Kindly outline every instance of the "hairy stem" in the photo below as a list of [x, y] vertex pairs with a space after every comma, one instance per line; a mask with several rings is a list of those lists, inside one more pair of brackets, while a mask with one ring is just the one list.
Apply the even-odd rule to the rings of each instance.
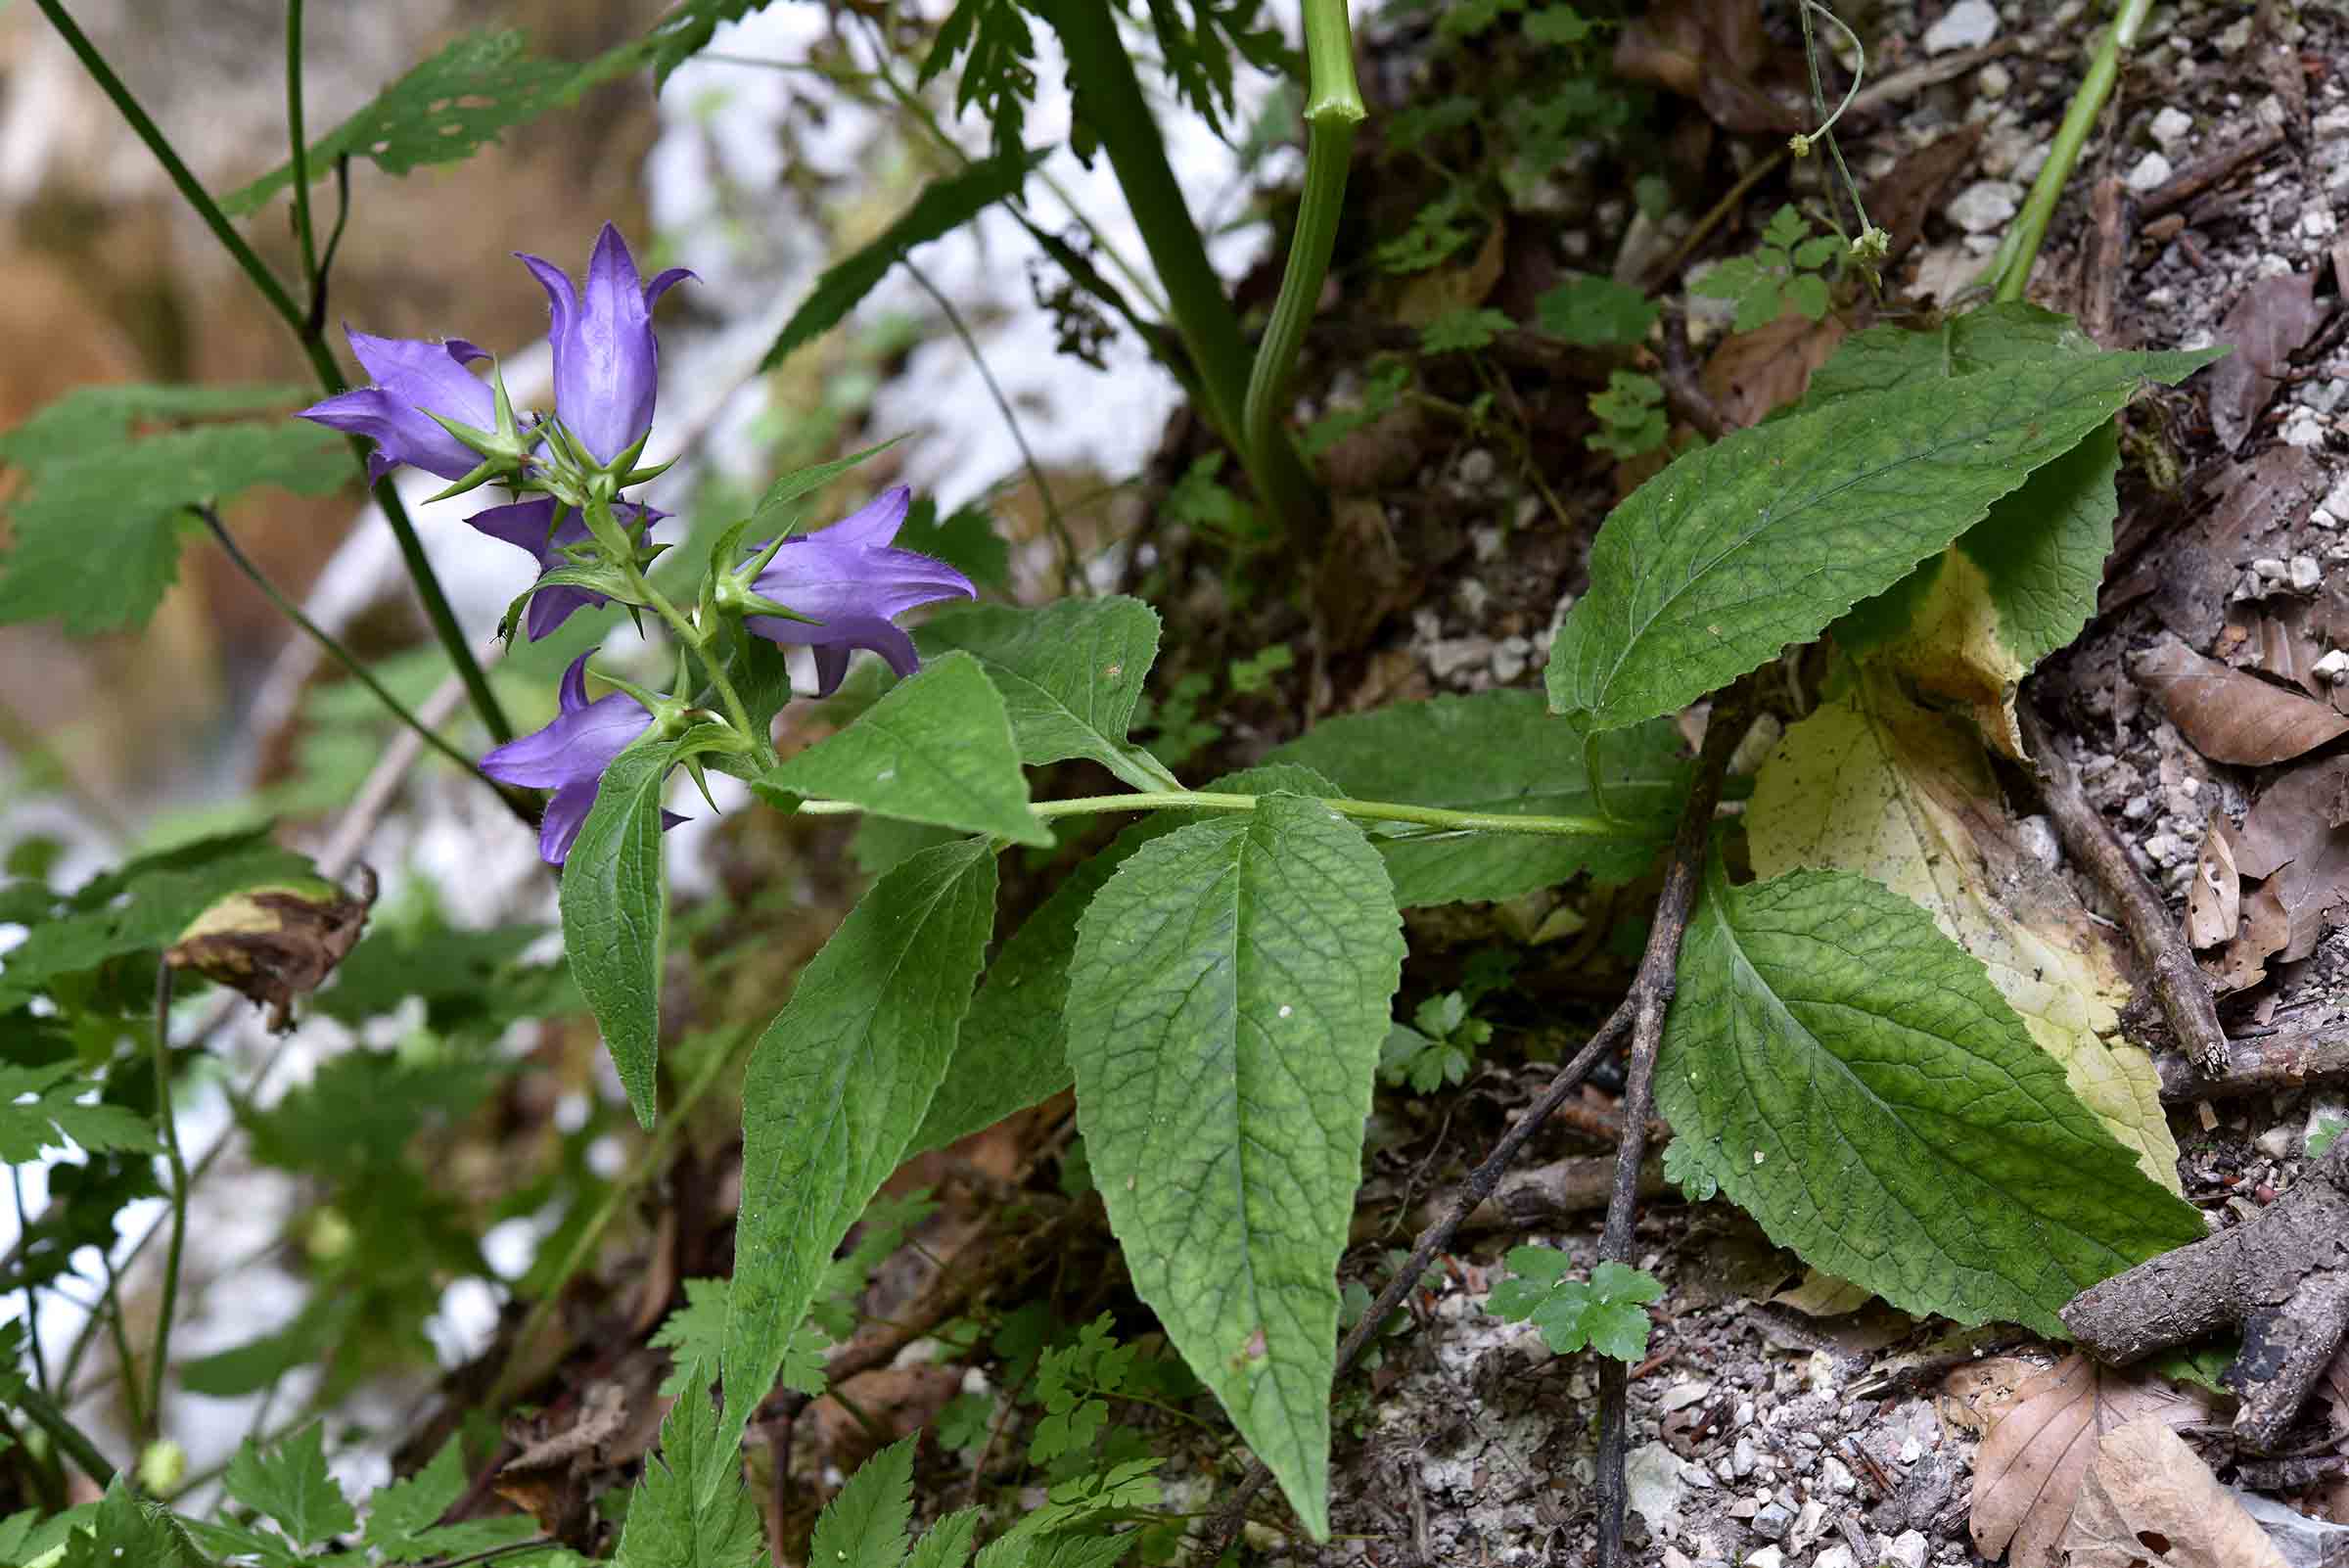
[[[1623, 824], [1603, 816], [1518, 815], [1458, 810], [1345, 798], [1325, 798], [1318, 803], [1337, 813], [1357, 820], [1405, 823], [1443, 831], [1484, 831], [1543, 836], [1602, 837], [1621, 833]], [[1261, 797], [1243, 794], [1170, 790], [1127, 793], [1034, 803], [1030, 809], [1040, 819], [1109, 812], [1171, 809], [1239, 812], [1254, 811]], [[801, 814], [848, 814], [864, 809], [855, 803], [813, 799], [801, 805]]]
[[2116, 82], [2122, 58], [2131, 52], [2151, 9], [2151, 0], [2120, 0], [2113, 20], [2090, 64], [2021, 210], [2005, 234], [1981, 281], [2001, 302], [2021, 300], [2039, 250], [2062, 191]]
[[1305, 112], [1309, 139], [1308, 166], [1295, 228], [1279, 293], [1253, 366], [1245, 397], [1245, 440], [1260, 457], [1287, 444], [1282, 423], [1283, 393], [1326, 277], [1343, 209], [1355, 129], [1367, 115], [1356, 80], [1346, 0], [1307, 0], [1304, 18], [1311, 94]]
[[[323, 391], [331, 396], [348, 387], [320, 331], [252, 247], [247, 244], [114, 69], [65, 11], [62, 0], [35, 0], [36, 6], [163, 168], [174, 187], [217, 238], [265, 301], [297, 337]], [[392, 527], [403, 560], [433, 628], [465, 683], [476, 712], [496, 742], [512, 739], [513, 730], [474, 656], [395, 489], [389, 478], [372, 483], [377, 503]], [[349, 443], [355, 460], [365, 472], [366, 442], [354, 436]]]

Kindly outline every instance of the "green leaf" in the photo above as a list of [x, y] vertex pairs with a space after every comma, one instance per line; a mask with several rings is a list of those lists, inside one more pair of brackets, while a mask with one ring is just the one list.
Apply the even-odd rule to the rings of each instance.
[[1403, 951], [1399, 918], [1383, 865], [1356, 827], [1311, 799], [1269, 794], [1251, 812], [1186, 825], [1138, 850], [1111, 879], [1082, 920], [1068, 1001], [1068, 1046], [1092, 1171], [1142, 1299], [1275, 1476], [1314, 1539], [1326, 1538], [1329, 1401], [1339, 1299], [1334, 1276], [1359, 1179], [1363, 1126]]
[[[330, 176], [339, 158], [366, 158], [387, 173], [401, 176], [415, 167], [460, 161], [502, 135], [552, 111], [574, 105], [587, 91], [639, 68], [653, 51], [653, 40], [633, 40], [585, 63], [539, 60], [525, 53], [526, 37], [520, 30], [488, 30], [463, 35], [385, 88], [376, 98], [308, 147], [304, 167], [313, 182]], [[293, 181], [290, 161], [220, 199], [220, 208], [232, 217], [250, 213]]]
[[[1498, 690], [1466, 697], [1443, 696], [1331, 719], [1270, 753], [1267, 761], [1302, 763], [1327, 775], [1345, 797], [1507, 815], [1598, 816], [1602, 811], [1586, 770], [1587, 747], [1579, 727], [1549, 715], [1539, 693]], [[1472, 899], [1505, 899], [1564, 881], [1581, 871], [1614, 882], [1636, 877], [1671, 839], [1688, 770], [1670, 721], [1657, 720], [1626, 736], [1604, 737], [1598, 745], [1605, 808], [1623, 824], [1615, 833], [1583, 838], [1466, 832], [1374, 838], [1403, 908]]]
[[826, 1506], [816, 1521], [806, 1561], [828, 1568], [898, 1568], [905, 1554], [911, 1511], [911, 1471], [915, 1439], [908, 1438], [886, 1447], [866, 1460]]
[[1813, 413], [1856, 396], [2047, 361], [2095, 357], [2097, 346], [2067, 317], [2026, 303], [1996, 303], [1950, 318], [1934, 331], [1918, 332], [1893, 325], [1873, 327], [1845, 340], [1810, 379], [1800, 410]]
[[[1064, 878], [1048, 899], [1035, 910], [990, 964], [961, 1031], [950, 1067], [907, 1154], [941, 1147], [1069, 1087], [1075, 1079], [1066, 1052], [1065, 1006], [1080, 919], [1102, 886], [1132, 852], [1187, 822], [1208, 819], [1200, 812], [1160, 811], [1134, 824]], [[1209, 787], [1216, 792], [1330, 794], [1335, 786], [1304, 767], [1275, 763], [1218, 779]]]
[[191, 1393], [216, 1398], [233, 1398], [261, 1391], [296, 1366], [323, 1360], [342, 1337], [357, 1305], [355, 1297], [321, 1292], [286, 1326], [210, 1355], [180, 1363], [176, 1370], [180, 1384]]
[[1552, 1353], [1565, 1356], [1589, 1347], [1613, 1359], [1630, 1362], [1644, 1357], [1651, 1323], [1643, 1306], [1661, 1299], [1664, 1287], [1652, 1276], [1613, 1261], [1600, 1261], [1588, 1282], [1567, 1277], [1570, 1262], [1564, 1254], [1541, 1246], [1513, 1248], [1506, 1261], [1516, 1276], [1501, 1282], [1492, 1292], [1488, 1310], [1505, 1321], [1532, 1321]]
[[895, 547], [930, 556], [956, 568], [982, 587], [1007, 592], [1010, 587], [1010, 554], [1008, 541], [995, 530], [993, 519], [982, 502], [967, 503], [941, 521], [934, 496], [917, 496], [894, 543]]
[[309, 495], [330, 492], [351, 478], [351, 461], [344, 439], [322, 427], [287, 418], [191, 425], [156, 431], [154, 424], [262, 406], [295, 407], [302, 394], [274, 386], [212, 389], [82, 389], [57, 401], [0, 439], [0, 462], [24, 470], [23, 486], [5, 504], [11, 545], [0, 563], [0, 624], [57, 618], [70, 634], [83, 635], [145, 623], [176, 577], [181, 533], [194, 525], [184, 509], [267, 484]]
[[1114, 596], [1095, 599], [1065, 599], [1035, 611], [967, 605], [935, 616], [914, 634], [926, 658], [960, 648], [976, 656], [1007, 706], [1022, 762], [1035, 765], [1078, 758], [1095, 760], [1135, 789], [1165, 789], [1164, 775], [1136, 761], [1125, 739], [1158, 645], [1159, 618], [1137, 599]]
[[849, 801], [871, 812], [1044, 847], [1054, 842], [1050, 828], [1034, 813], [1003, 701], [970, 653], [956, 652], [932, 662], [897, 686], [844, 730], [794, 756], [752, 785], [760, 797], [789, 809], [793, 796]]
[[276, 1523], [296, 1545], [312, 1546], [358, 1528], [357, 1515], [328, 1471], [323, 1451], [323, 1424], [315, 1422], [263, 1454], [248, 1438], [231, 1460], [223, 1481], [228, 1495]]
[[1591, 32], [1594, 24], [1568, 5], [1552, 5], [1527, 14], [1523, 29], [1529, 41], [1555, 46], [1568, 46], [1580, 43]]
[[[119, 1568], [130, 1563], [142, 1568], [193, 1568], [205, 1560], [194, 1548], [181, 1522], [164, 1507], [131, 1493], [124, 1478], [118, 1474], [93, 1508], [76, 1520], [76, 1529], [61, 1543], [66, 1550], [58, 1568]], [[264, 1545], [283, 1552], [274, 1541], [262, 1536]]]
[[996, 870], [987, 842], [973, 838], [921, 853], [881, 878], [799, 977], [790, 1000], [754, 1048], [744, 1083], [743, 1186], [723, 1365], [730, 1434], [738, 1434], [773, 1383], [791, 1338], [826, 1275], [834, 1248], [903, 1155], [944, 1077], [992, 926]]
[[1535, 302], [1543, 330], [1567, 342], [1589, 346], [1629, 346], [1643, 342], [1660, 309], [1639, 291], [1601, 275], [1573, 275], [1548, 290]]
[[574, 977], [596, 1018], [635, 1115], [649, 1129], [655, 1118], [661, 973], [667, 942], [668, 901], [661, 841], [663, 785], [686, 739], [657, 740], [649, 735], [621, 753], [604, 772], [596, 800], [567, 857], [559, 897], [567, 957]]
[[721, 1420], [707, 1394], [708, 1367], [689, 1379], [688, 1392], [674, 1401], [662, 1426], [660, 1455], [649, 1459], [629, 1500], [624, 1527], [615, 1560], [620, 1568], [760, 1568], [766, 1561], [758, 1509], [741, 1480], [739, 1439], [721, 1431]]
[[827, 486], [831, 482], [904, 439], [900, 435], [840, 458], [791, 471], [777, 478], [762, 495], [746, 529], [755, 540], [770, 539], [777, 532], [791, 529], [798, 520], [788, 510], [793, 503]]
[[1505, 312], [1490, 308], [1456, 308], [1429, 322], [1421, 331], [1421, 350], [1432, 354], [1478, 349], [1487, 346], [1500, 335], [1514, 329], [1515, 323]]
[[650, 37], [657, 94], [676, 68], [707, 46], [719, 26], [764, 9], [771, 0], [687, 0], [663, 18]]
[[442, 1525], [437, 1523], [466, 1491], [471, 1480], [458, 1439], [451, 1437], [423, 1470], [379, 1490], [370, 1500], [363, 1541], [387, 1564], [424, 1564], [467, 1557], [532, 1539], [538, 1533], [535, 1521], [526, 1516], [485, 1517]]
[[784, 327], [760, 363], [760, 370], [772, 370], [799, 347], [837, 325], [913, 248], [950, 232], [992, 205], [1015, 196], [1047, 150], [1003, 153], [930, 183], [915, 203], [877, 238], [826, 270]]
[[1883, 590], [1981, 519], [1996, 501], [2104, 424], [2145, 379], [2174, 382], [2213, 357], [2209, 353], [2118, 354], [2022, 364], [2002, 375], [1898, 388], [1750, 429], [1684, 454], [1622, 504], [1602, 527], [1591, 555], [1591, 590], [1571, 610], [1555, 640], [1546, 677], [1552, 710], [1589, 715], [1593, 729], [1613, 729], [1671, 713], [1820, 630], [1860, 599]]
[[682, 1281], [687, 1304], [668, 1314], [647, 1342], [649, 1346], [672, 1351], [672, 1370], [658, 1389], [664, 1397], [678, 1398], [690, 1391], [686, 1378], [698, 1368], [706, 1372], [719, 1363], [723, 1348], [729, 1285], [725, 1279], [690, 1278]]
[[962, 1509], [940, 1520], [916, 1544], [903, 1568], [961, 1568], [969, 1561], [981, 1511], [975, 1507]]
[[2206, 1232], [2197, 1212], [2152, 1182], [2067, 1087], [2062, 1067], [2037, 1046], [1977, 961], [1940, 934], [1922, 908], [1848, 871], [1802, 871], [1732, 889], [1716, 860], [1685, 938], [1656, 1078], [1657, 1109], [1675, 1125], [1681, 1171], [1698, 1170], [1754, 1217], [1776, 1243], [1914, 1314], [1937, 1313], [1968, 1324], [2003, 1319], [2064, 1338], [2057, 1311], [2086, 1286]]
[[158, 1146], [147, 1119], [120, 1106], [102, 1103], [81, 1104], [78, 1097], [97, 1086], [77, 1075], [77, 1061], [69, 1060], [39, 1067], [0, 1066], [0, 1160], [13, 1165], [36, 1161], [48, 1149], [63, 1149], [67, 1138], [91, 1153], [118, 1150], [155, 1152]]
[[980, 107], [991, 129], [993, 146], [998, 157], [1017, 151], [1027, 110], [1036, 94], [1034, 34], [1018, 0], [958, 0], [938, 31], [917, 78], [924, 86], [959, 55], [968, 55], [956, 82], [956, 112]]

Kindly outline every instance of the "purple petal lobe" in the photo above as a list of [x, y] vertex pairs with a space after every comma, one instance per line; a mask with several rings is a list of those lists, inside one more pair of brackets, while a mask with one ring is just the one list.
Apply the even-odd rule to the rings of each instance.
[[850, 652], [860, 647], [881, 654], [901, 676], [920, 668], [911, 639], [894, 623], [896, 618], [923, 605], [944, 599], [977, 596], [971, 580], [944, 562], [891, 545], [908, 513], [910, 492], [896, 485], [848, 518], [814, 533], [786, 540], [754, 584], [759, 593], [815, 621], [811, 623], [756, 616], [744, 620], [748, 629], [782, 645], [809, 645], [816, 653], [819, 696], [835, 691], [844, 676]]
[[540, 851], [543, 861], [552, 865], [562, 865], [592, 808], [600, 788], [600, 778], [559, 789], [547, 802], [540, 829]]
[[647, 286], [642, 283], [630, 253], [615, 225], [604, 224], [592, 253], [583, 294], [575, 292], [570, 278], [537, 256], [522, 256], [548, 294], [557, 413], [581, 445], [597, 462], [608, 463], [640, 440], [651, 426], [657, 386], [658, 346], [651, 321], [651, 303], [686, 273], [671, 269]]

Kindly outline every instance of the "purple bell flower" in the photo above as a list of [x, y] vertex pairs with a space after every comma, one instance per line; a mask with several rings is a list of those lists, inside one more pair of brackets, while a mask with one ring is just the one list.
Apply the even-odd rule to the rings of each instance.
[[[575, 511], [548, 536], [558, 503], [550, 496], [492, 508], [466, 518], [467, 523], [484, 533], [530, 552], [542, 573], [569, 564], [560, 547], [586, 542], [590, 535], [583, 517]], [[533, 641], [555, 630], [577, 609], [609, 603], [607, 596], [587, 589], [564, 585], [539, 590], [529, 603], [525, 623], [527, 638]], [[614, 503], [614, 512], [624, 525], [642, 521], [647, 528], [672, 514], [625, 501]]]
[[428, 416], [433, 413], [483, 431], [496, 428], [495, 401], [491, 387], [464, 367], [488, 355], [475, 345], [457, 338], [441, 342], [373, 337], [345, 326], [346, 337], [374, 385], [342, 392], [300, 411], [299, 417], [377, 442], [367, 461], [372, 482], [402, 462], [453, 481], [473, 472], [484, 460]]
[[[582, 653], [568, 669], [560, 685], [560, 715], [543, 729], [499, 746], [482, 758], [482, 770], [495, 781], [521, 787], [553, 789], [541, 822], [540, 853], [546, 863], [561, 866], [594, 804], [604, 772], [616, 757], [650, 727], [653, 715], [634, 698], [618, 689], [590, 702], [585, 695], [585, 668], [589, 655]], [[683, 820], [664, 811], [665, 827]]]
[[882, 655], [901, 678], [919, 669], [919, 659], [910, 637], [893, 623], [895, 618], [922, 605], [953, 597], [976, 598], [976, 588], [964, 575], [940, 560], [891, 545], [909, 512], [910, 490], [901, 484], [886, 490], [857, 512], [816, 532], [786, 539], [754, 583], [755, 592], [814, 620], [816, 624], [768, 616], [745, 617], [745, 627], [781, 645], [800, 644], [813, 648], [820, 696], [830, 696], [841, 684], [852, 650], [863, 647]]
[[590, 259], [583, 300], [566, 273], [537, 255], [517, 254], [548, 294], [556, 412], [566, 427], [595, 462], [607, 464], [636, 444], [650, 429], [657, 391], [658, 346], [651, 320], [652, 304], [673, 284], [694, 274], [685, 269], [669, 269], [644, 285], [620, 231], [607, 221], [600, 232]]

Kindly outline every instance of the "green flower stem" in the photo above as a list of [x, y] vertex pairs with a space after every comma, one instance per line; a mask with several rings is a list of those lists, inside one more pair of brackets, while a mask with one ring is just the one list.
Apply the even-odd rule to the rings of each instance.
[[[614, 562], [627, 577], [632, 597], [658, 614], [685, 649], [690, 649], [705, 670], [712, 689], [723, 705], [732, 727], [757, 748], [757, 758], [763, 768], [778, 765], [769, 737], [751, 722], [748, 709], [725, 671], [722, 661], [711, 655], [710, 636], [648, 578], [632, 559], [621, 557]], [[593, 499], [589, 505], [606, 510], [606, 520], [617, 529], [617, 520], [610, 517], [609, 503]]]
[[[298, 338], [321, 388], [330, 395], [345, 391], [348, 385], [323, 338], [258, 254], [245, 242], [115, 72], [64, 10], [62, 0], [35, 0], [36, 6], [158, 161], [176, 189], [216, 237], [266, 302]], [[428, 619], [467, 689], [474, 708], [496, 742], [513, 739], [513, 729], [471, 650], [393, 484], [388, 477], [372, 485], [378, 505], [390, 524]], [[348, 444], [364, 473], [366, 443], [354, 436]]]
[[1223, 292], [1165, 154], [1163, 135], [1142, 93], [1109, 0], [1039, 0], [1037, 10], [1058, 33], [1067, 54], [1070, 77], [1111, 163], [1170, 300], [1175, 327], [1196, 369], [1210, 419], [1240, 455], [1261, 502], [1295, 530], [1313, 530], [1321, 514], [1313, 485], [1296, 453], [1285, 441], [1261, 449], [1248, 440], [1245, 422], [1250, 357], [1235, 312]]
[[48, 1436], [58, 1452], [77, 1465], [100, 1488], [111, 1485], [116, 1470], [93, 1442], [47, 1393], [20, 1381], [8, 1399], [13, 1407]]
[[[1466, 811], [1345, 798], [1324, 798], [1318, 803], [1339, 814], [1358, 820], [1405, 823], [1445, 831], [1480, 831], [1558, 837], [1608, 837], [1622, 832], [1622, 824], [1603, 816], [1555, 816]], [[1237, 812], [1254, 811], [1260, 798], [1254, 795], [1174, 790], [1128, 793], [1034, 803], [1030, 809], [1040, 819], [1110, 812], [1174, 809]], [[854, 803], [812, 799], [798, 807], [803, 814], [848, 814], [865, 809]]]
[[[163, 1385], [182, 1265], [190, 1182], [189, 1172], [178, 1135], [170, 1086], [169, 1025], [173, 973], [172, 963], [165, 959], [158, 964], [152, 1047], [157, 1113], [171, 1179], [171, 1225], [161, 1281], [145, 1407], [158, 1435], [161, 1429]], [[125, 1389], [131, 1369], [125, 1364]]]
[[1308, 165], [1295, 228], [1279, 293], [1253, 366], [1245, 397], [1245, 438], [1251, 450], [1261, 453], [1286, 447], [1282, 399], [1294, 362], [1315, 309], [1327, 272], [1344, 205], [1356, 126], [1367, 115], [1356, 79], [1346, 0], [1307, 0], [1304, 17], [1311, 94], [1304, 113], [1308, 128]]
[[2020, 300], [2055, 207], [2117, 79], [2122, 59], [2132, 51], [2151, 10], [2151, 0], [2119, 0], [2114, 20], [2106, 31], [2074, 97], [2020, 213], [2008, 229], [1981, 281], [2000, 302]]
[[299, 247], [303, 276], [309, 297], [309, 307], [304, 316], [304, 335], [315, 335], [322, 324], [324, 296], [322, 275], [318, 262], [310, 202], [302, 85], [303, 75], [302, 47], [303, 0], [286, 0], [286, 85], [295, 229]]
[[247, 556], [226, 529], [215, 508], [205, 506], [193, 508], [205, 522], [234, 565], [284, 614], [375, 697], [380, 705], [427, 744], [463, 770], [496, 791], [525, 821], [535, 821], [537, 812], [528, 792], [512, 791], [482, 773], [477, 761], [428, 725], [386, 688], [347, 647], [314, 622]]

